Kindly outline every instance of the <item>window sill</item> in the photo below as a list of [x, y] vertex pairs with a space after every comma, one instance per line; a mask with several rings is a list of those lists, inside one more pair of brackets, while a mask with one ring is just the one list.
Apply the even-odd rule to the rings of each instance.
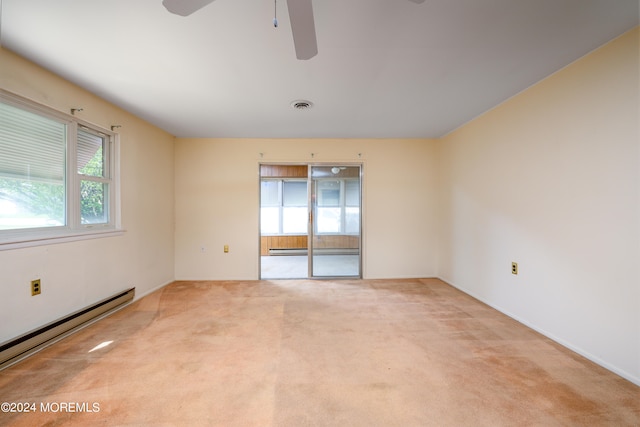
[[65, 243], [84, 240], [112, 237], [124, 235], [125, 230], [121, 229], [110, 229], [106, 230], [95, 230], [72, 233], [66, 233], [63, 235], [54, 236], [26, 237], [22, 240], [16, 240], [5, 242], [0, 242], [0, 251], [17, 249], [55, 244]]

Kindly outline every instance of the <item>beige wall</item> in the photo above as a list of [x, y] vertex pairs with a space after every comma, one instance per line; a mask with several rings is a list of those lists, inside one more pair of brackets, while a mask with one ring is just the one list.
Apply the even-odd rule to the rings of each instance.
[[[138, 297], [174, 279], [173, 196], [173, 171], [174, 137], [21, 58], [8, 51], [0, 49], [0, 87], [6, 90], [67, 113], [72, 108], [81, 107], [85, 110], [77, 115], [83, 119], [108, 129], [112, 125], [119, 124], [121, 159], [122, 226], [127, 231], [121, 236], [13, 250], [0, 251], [0, 343], [130, 287], [136, 287]], [[42, 279], [42, 294], [35, 297], [30, 296], [30, 280], [38, 277]]]
[[[296, 163], [319, 162], [354, 162], [363, 164], [363, 273], [366, 278], [400, 277], [427, 277], [435, 275], [437, 250], [435, 206], [436, 184], [435, 140], [283, 140], [253, 139], [176, 139], [176, 275], [177, 279], [257, 279], [259, 254], [259, 185], [258, 166], [260, 162], [287, 162]], [[224, 244], [231, 246], [228, 254], [223, 253]]]
[[[446, 137], [439, 143], [440, 239], [439, 275], [447, 281], [640, 384], [640, 175], [638, 28], [576, 62]], [[520, 274], [514, 277], [509, 270], [512, 261], [519, 262]]]

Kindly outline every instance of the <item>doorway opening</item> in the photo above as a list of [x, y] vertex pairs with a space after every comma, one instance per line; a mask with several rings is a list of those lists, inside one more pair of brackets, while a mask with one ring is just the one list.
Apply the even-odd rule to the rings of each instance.
[[260, 168], [260, 279], [347, 278], [361, 278], [361, 169], [361, 165], [337, 164], [321, 164], [292, 165], [262, 164]]

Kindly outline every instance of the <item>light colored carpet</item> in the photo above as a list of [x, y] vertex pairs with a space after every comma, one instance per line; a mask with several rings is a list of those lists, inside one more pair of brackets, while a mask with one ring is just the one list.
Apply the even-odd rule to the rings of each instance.
[[[407, 279], [401, 280], [176, 282], [0, 373], [1, 402], [32, 402], [38, 405], [36, 413], [0, 413], [0, 426], [63, 425], [168, 426], [564, 426], [636, 426], [640, 424], [640, 388], [573, 353], [438, 280], [434, 279]], [[99, 412], [39, 411], [41, 403], [77, 402], [99, 407]]]

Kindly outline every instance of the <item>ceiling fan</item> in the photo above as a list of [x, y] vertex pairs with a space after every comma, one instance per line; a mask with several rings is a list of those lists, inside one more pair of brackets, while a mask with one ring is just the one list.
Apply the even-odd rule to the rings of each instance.
[[[287, 0], [288, 9], [297, 59], [302, 60], [306, 60], [312, 58], [318, 53], [316, 36], [312, 4], [312, 0]], [[169, 12], [182, 16], [188, 16], [207, 5], [215, 0], [163, 0], [163, 4]], [[408, 0], [419, 5], [426, 0]], [[278, 22], [274, 20], [274, 26]]]

